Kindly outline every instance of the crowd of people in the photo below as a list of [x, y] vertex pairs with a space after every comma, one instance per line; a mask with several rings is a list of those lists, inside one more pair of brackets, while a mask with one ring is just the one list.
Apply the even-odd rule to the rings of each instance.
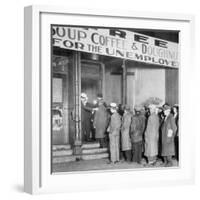
[[118, 105], [114, 102], [107, 106], [103, 99], [102, 95], [98, 95], [97, 100], [89, 104], [87, 94], [83, 93], [81, 95], [81, 111], [82, 139], [87, 142], [92, 141], [98, 141], [101, 148], [108, 147], [110, 154], [110, 163], [116, 163], [123, 159], [128, 162], [136, 162], [141, 164], [143, 157], [146, 161], [146, 164], [152, 166], [156, 165], [158, 158], [163, 162], [164, 166], [173, 166], [172, 157], [178, 161], [179, 150], [178, 143], [178, 105], [174, 105], [173, 107], [166, 103], [162, 107], [152, 103], [147, 106], [137, 105], [133, 108], [127, 105]]

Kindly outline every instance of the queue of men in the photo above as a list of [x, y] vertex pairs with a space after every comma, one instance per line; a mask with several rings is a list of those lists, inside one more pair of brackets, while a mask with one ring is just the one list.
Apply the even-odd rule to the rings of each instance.
[[81, 101], [82, 137], [84, 141], [97, 141], [100, 143], [100, 147], [109, 147], [110, 157], [110, 163], [116, 163], [123, 159], [128, 162], [135, 162], [141, 164], [144, 157], [148, 166], [152, 166], [156, 165], [158, 158], [162, 158], [164, 166], [173, 166], [172, 160], [173, 156], [178, 161], [178, 107], [177, 105], [171, 108], [168, 104], [164, 104], [161, 108], [154, 104], [151, 104], [147, 107], [139, 106], [135, 106], [133, 110], [128, 106], [126, 105], [122, 107], [113, 102], [108, 106], [103, 100], [102, 95], [98, 95], [97, 100], [92, 103], [88, 103], [88, 98], [86, 94], [82, 92], [81, 97]]

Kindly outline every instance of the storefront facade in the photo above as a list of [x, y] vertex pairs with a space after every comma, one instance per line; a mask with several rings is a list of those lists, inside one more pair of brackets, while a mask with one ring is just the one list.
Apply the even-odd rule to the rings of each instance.
[[[97, 98], [97, 94], [101, 93], [106, 103], [116, 102], [118, 104], [127, 104], [132, 108], [136, 105], [143, 104], [149, 98], [153, 97], [161, 99], [163, 102], [167, 102], [172, 105], [178, 104], [178, 79], [179, 69], [178, 56], [174, 54], [178, 53], [178, 43], [169, 42], [169, 45], [163, 40], [158, 40], [154, 39], [156, 49], [160, 48], [165, 50], [161, 52], [161, 58], [158, 56], [153, 57], [146, 54], [144, 55], [140, 54], [140, 46], [137, 45], [138, 43], [146, 45], [141, 50], [144, 54], [145, 49], [153, 40], [151, 37], [138, 33], [134, 37], [134, 42], [130, 39], [135, 52], [136, 58], [133, 58], [129, 51], [125, 52], [121, 50], [123, 46], [123, 41], [117, 43], [113, 39], [113, 44], [108, 44], [97, 35], [103, 35], [104, 31], [99, 33], [97, 29], [90, 32], [80, 28], [74, 30], [82, 30], [82, 32], [77, 32], [77, 42], [71, 35], [65, 36], [63, 30], [70, 31], [59, 26], [53, 26], [52, 62], [52, 144], [70, 144], [74, 146], [74, 154], [79, 153], [79, 148], [82, 144], [81, 131], [81, 107], [80, 96], [81, 92], [85, 92], [88, 96], [88, 101], [92, 102]], [[86, 34], [93, 35], [93, 42], [97, 43], [101, 42], [103, 46], [110, 45], [119, 47], [114, 49], [120, 51], [115, 54], [107, 55], [102, 49], [97, 51], [98, 46], [93, 46], [93, 53], [91, 44], [87, 41], [80, 43], [81, 39], [87, 38]], [[118, 38], [123, 36], [123, 32], [115, 32], [110, 31], [112, 36]], [[84, 46], [87, 42], [90, 52], [85, 50]], [[174, 59], [167, 59], [167, 55], [172, 57]], [[124, 58], [125, 54], [130, 58]], [[163, 54], [167, 54], [165, 59]], [[129, 38], [126, 39], [129, 44]], [[64, 42], [66, 46], [62, 46]], [[170, 51], [166, 51], [167, 47]], [[107, 50], [107, 54], [111, 53]], [[129, 31], [125, 33], [130, 34]]]

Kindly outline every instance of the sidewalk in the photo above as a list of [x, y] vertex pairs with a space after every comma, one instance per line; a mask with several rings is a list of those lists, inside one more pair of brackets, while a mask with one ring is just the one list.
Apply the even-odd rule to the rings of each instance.
[[[53, 172], [63, 172], [80, 171], [99, 170], [106, 170], [125, 169], [129, 169], [148, 168], [156, 168], [161, 167], [165, 168], [163, 164], [160, 160], [157, 162], [155, 166], [150, 166], [145, 164], [147, 163], [143, 160], [143, 164], [139, 164], [131, 162], [132, 163], [128, 163], [125, 161], [120, 161], [119, 163], [113, 164], [108, 164], [109, 160], [107, 159], [100, 159], [96, 160], [84, 160], [71, 162], [65, 163], [53, 164], [52, 168], [53, 170]], [[178, 166], [178, 162], [175, 160], [173, 160], [173, 167], [177, 167]]]

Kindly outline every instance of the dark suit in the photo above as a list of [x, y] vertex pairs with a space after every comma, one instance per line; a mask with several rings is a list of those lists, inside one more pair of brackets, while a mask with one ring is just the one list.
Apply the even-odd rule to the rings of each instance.
[[175, 116], [174, 117], [177, 128], [174, 140], [175, 140], [175, 157], [178, 161], [179, 159], [179, 140], [178, 125], [179, 118], [178, 114]]
[[82, 133], [82, 140], [85, 141], [89, 141], [90, 137], [91, 128], [91, 124], [92, 110], [92, 104], [88, 103], [88, 102], [84, 105], [82, 101], [81, 104], [81, 117]]

